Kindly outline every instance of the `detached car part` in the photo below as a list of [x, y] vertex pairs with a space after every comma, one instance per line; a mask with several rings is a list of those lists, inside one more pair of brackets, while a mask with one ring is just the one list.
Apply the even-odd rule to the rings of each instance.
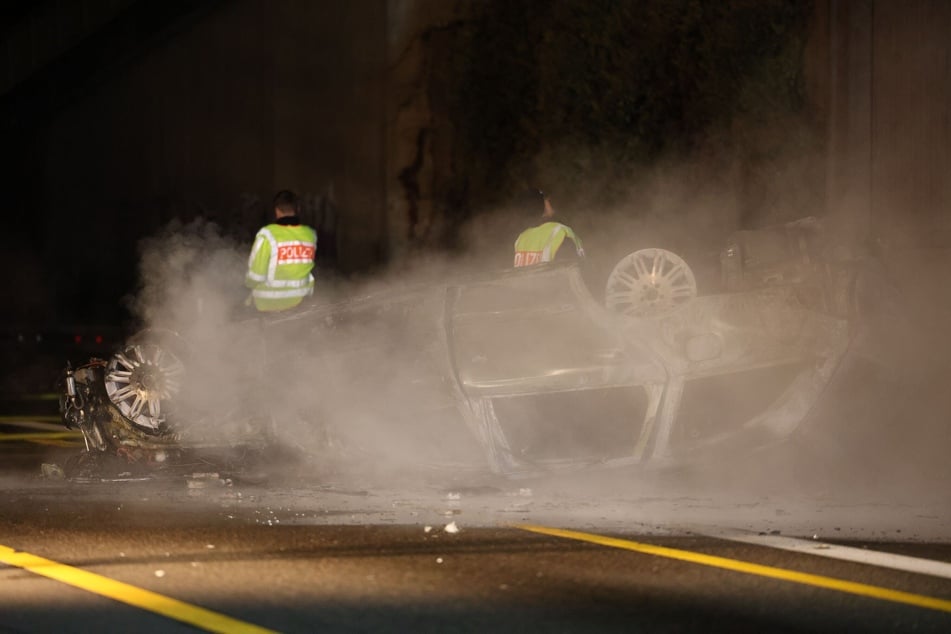
[[107, 477], [122, 473], [154, 474], [161, 471], [192, 470], [197, 466], [205, 469], [217, 467], [237, 472], [251, 467], [250, 453], [263, 446], [266, 430], [260, 427], [249, 434], [210, 435], [199, 430], [193, 412], [182, 418], [175, 407], [183, 395], [189, 360], [186, 342], [173, 332], [149, 329], [138, 333], [107, 359], [95, 358], [77, 368], [67, 367], [63, 376], [63, 392], [60, 397], [60, 411], [65, 426], [82, 432], [85, 443], [85, 456], [67, 466], [67, 477]]

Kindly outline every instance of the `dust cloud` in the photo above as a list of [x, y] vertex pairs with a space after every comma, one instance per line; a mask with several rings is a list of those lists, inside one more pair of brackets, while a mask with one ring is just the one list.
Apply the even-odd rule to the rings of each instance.
[[[524, 224], [508, 207], [475, 216], [464, 235], [465, 251], [451, 256], [427, 255], [401, 261], [374, 278], [345, 280], [318, 277], [315, 296], [300, 309], [263, 317], [247, 307], [243, 278], [249, 245], [236, 244], [207, 222], [174, 227], [142, 246], [142, 288], [132, 304], [145, 329], [177, 332], [177, 350], [188, 367], [187, 387], [173, 410], [188, 437], [225, 444], [262, 434], [288, 449], [293, 458], [283, 465], [294, 477], [362, 486], [371, 481], [391, 488], [435, 482], [447, 487], [512, 486], [491, 472], [489, 456], [475, 429], [466, 426], [459, 397], [452, 384], [457, 361], [448, 353], [444, 320], [449, 289], [481, 282], [510, 267], [512, 241]], [[598, 455], [588, 455], [588, 468], [559, 475], [532, 474], [526, 481], [536, 488], [594, 500], [625, 494], [651, 498], [704, 495], [735, 504], [771, 495], [883, 501], [941, 500], [951, 479], [944, 454], [949, 442], [941, 358], [919, 326], [925, 316], [908, 301], [868, 244], [839, 244], [855, 238], [823, 218], [822, 252], [849, 254], [831, 265], [857, 274], [842, 318], [850, 321], [850, 347], [797, 432], [788, 437], [722, 443], [684, 452], [681, 460], [658, 460], [656, 466], [607, 469]], [[692, 266], [700, 297], [732, 293], [722, 278], [721, 255], [725, 244], [745, 222], [733, 185], [723, 178], [704, 180], [696, 168], [665, 168], [634, 180], [623, 203], [585, 204], [582, 196], [551, 195], [559, 219], [575, 228], [588, 254], [581, 273], [595, 303], [603, 302], [604, 283], [618, 259], [639, 248], [662, 247], [679, 254]], [[780, 393], [791, 382], [788, 374], [753, 371], [719, 383], [706, 379], [686, 391], [672, 446], [690, 449], [693, 437], [735, 428], [756, 413], [740, 403]], [[569, 455], [600, 431], [598, 407], [623, 418], [631, 400], [573, 391], [556, 406], [526, 399], [522, 406], [524, 451], [538, 441], [580, 444], [550, 448], [555, 456]], [[785, 209], [761, 216], [759, 227], [775, 227], [804, 215], [807, 209]], [[584, 339], [584, 333], [563, 331], [551, 345], [569, 347]], [[812, 257], [793, 250], [783, 257]], [[642, 336], [661, 337], [662, 327]]]
[[[141, 288], [129, 305], [140, 320], [142, 333], [132, 339], [156, 341], [182, 361], [188, 373], [184, 388], [170, 400], [169, 420], [182, 429], [185, 443], [214, 445], [275, 443], [288, 451], [287, 471], [304, 478], [390, 478], [441, 466], [455, 470], [484, 469], [477, 447], [462, 424], [452, 418], [456, 405], [442, 380], [447, 359], [445, 346], [439, 341], [439, 307], [433, 303], [432, 283], [451, 274], [452, 263], [443, 258], [422, 258], [380, 277], [343, 281], [318, 274], [315, 295], [293, 311], [268, 315], [256, 312], [248, 303], [249, 292], [243, 285], [249, 246], [231, 241], [214, 224], [198, 221], [186, 226], [174, 225], [142, 246]], [[280, 464], [268, 467], [281, 472]]]

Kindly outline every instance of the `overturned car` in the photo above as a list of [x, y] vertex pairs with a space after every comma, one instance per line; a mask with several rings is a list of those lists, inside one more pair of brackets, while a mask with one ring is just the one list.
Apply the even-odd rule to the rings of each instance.
[[[787, 440], [810, 416], [846, 355], [856, 333], [855, 296], [862, 259], [829, 243], [819, 220], [808, 218], [763, 230], [736, 232], [720, 254], [721, 282], [715, 293], [700, 294], [691, 267], [674, 252], [655, 248], [636, 251], [617, 262], [599, 299], [589, 291], [578, 264], [548, 264], [426, 285], [375, 292], [233, 324], [230, 339], [251, 341], [262, 348], [226, 406], [203, 406], [196, 376], [208, 376], [207, 358], [195, 358], [195, 343], [169, 332], [146, 331], [132, 338], [109, 359], [97, 359], [65, 373], [60, 408], [65, 425], [83, 431], [87, 456], [110, 456], [148, 471], [218, 461], [234, 471], [268, 460], [266, 448], [290, 444], [305, 448], [308, 458], [331, 461], [358, 452], [404, 455], [408, 460], [441, 467], [466, 466], [512, 477], [532, 476], [559, 470], [630, 465], [649, 467], [673, 465], [720, 448], [754, 449]], [[308, 396], [299, 405], [276, 412], [254, 387], [290, 354], [306, 379], [303, 385], [281, 385]]]

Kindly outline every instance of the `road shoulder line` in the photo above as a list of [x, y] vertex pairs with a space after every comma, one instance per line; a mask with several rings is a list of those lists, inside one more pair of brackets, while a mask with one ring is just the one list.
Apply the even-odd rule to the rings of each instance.
[[907, 572], [951, 579], [951, 563], [840, 545], [814, 540], [777, 535], [764, 535], [737, 530], [720, 533], [697, 531], [695, 533], [718, 539], [733, 541], [857, 563]]
[[273, 631], [150, 591], [84, 570], [0, 545], [0, 563], [21, 568], [30, 572], [139, 608], [180, 621], [209, 632], [251, 634], [274, 634]]
[[690, 551], [637, 542], [628, 540], [569, 530], [533, 525], [515, 525], [520, 529], [535, 533], [616, 548], [712, 567], [816, 587], [897, 603], [951, 613], [951, 600], [937, 598], [840, 579], [758, 564]]

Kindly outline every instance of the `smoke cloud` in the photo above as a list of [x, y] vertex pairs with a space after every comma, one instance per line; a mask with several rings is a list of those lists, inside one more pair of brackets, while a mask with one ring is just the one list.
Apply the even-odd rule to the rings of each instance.
[[[476, 434], [463, 423], [458, 397], [442, 378], [454, 370], [444, 338], [445, 288], [510, 268], [513, 239], [526, 223], [509, 208], [499, 208], [474, 217], [464, 233], [465, 251], [451, 256], [429, 255], [402, 261], [374, 278], [345, 280], [318, 276], [316, 295], [304, 308], [283, 315], [261, 316], [246, 306], [243, 279], [249, 245], [234, 243], [208, 222], [173, 227], [142, 246], [142, 288], [132, 303], [145, 328], [171, 330], [180, 336], [188, 367], [188, 386], [175, 406], [180, 423], [193, 438], [226, 442], [263, 432], [305, 458], [297, 476], [357, 483], [409, 481], [476, 482], [496, 481]], [[726, 445], [692, 455], [661, 470], [592, 470], [576, 477], [553, 476], [550, 483], [567, 491], [581, 487], [593, 495], [611, 494], [635, 481], [658, 492], [706, 491], [741, 499], [773, 493], [887, 497], [906, 494], [910, 485], [926, 499], [938, 494], [950, 478], [934, 439], [948, 439], [940, 408], [934, 361], [918, 356], [921, 340], [912, 336], [918, 315], [897, 294], [888, 273], [863, 255], [842, 266], [864, 268], [848, 316], [854, 327], [849, 351], [799, 432], [780, 443]], [[605, 281], [618, 259], [639, 248], [662, 247], [681, 255], [693, 268], [700, 296], [724, 293], [720, 256], [729, 237], [747, 221], [735, 188], [728, 177], [706, 178], [698, 165], [668, 166], [634, 177], [623, 202], [585, 204], [582, 194], [551, 194], [557, 212], [583, 239], [588, 256], [582, 274], [595, 301], [602, 302]], [[738, 404], [758, 394], [779, 393], [788, 386], [789, 375], [764, 371], [702, 384], [683, 408], [683, 435], [717, 433], [716, 424], [733, 425], [752, 414]], [[590, 411], [567, 405], [555, 413], [541, 402], [520, 409], [528, 425], [549, 425], [534, 434], [582, 443], [596, 428]], [[762, 210], [761, 227], [792, 220], [806, 209]], [[826, 222], [825, 245], [853, 240]], [[577, 402], [617, 408], [628, 404], [593, 400], [579, 393]], [[852, 243], [843, 248], [854, 254], [867, 246]]]

